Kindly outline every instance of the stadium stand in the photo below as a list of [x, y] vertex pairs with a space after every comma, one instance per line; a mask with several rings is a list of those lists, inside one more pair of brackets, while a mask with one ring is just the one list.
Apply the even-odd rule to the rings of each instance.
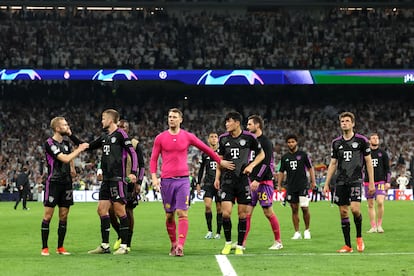
[[[199, 69], [211, 68], [218, 69], [397, 69], [414, 68], [414, 24], [412, 20], [414, 9], [412, 1], [295, 1], [254, 1], [254, 6], [248, 1], [190, 1], [176, 5], [176, 1], [162, 1], [169, 9], [153, 9], [157, 1], [128, 1], [135, 8], [131, 11], [117, 11], [113, 9], [127, 1], [93, 1], [94, 5], [110, 5], [111, 11], [92, 11], [84, 8], [90, 1], [72, 1], [72, 5], [59, 9], [56, 4], [51, 10], [34, 10], [27, 7], [59, 3], [55, 1], [17, 1], [2, 1], [0, 8], [0, 57], [2, 68], [64, 68]], [[153, 83], [149, 85], [141, 84], [112, 83], [80, 82], [0, 82], [0, 187], [6, 191], [10, 190], [14, 175], [23, 164], [30, 166], [32, 186], [41, 183], [45, 170], [42, 142], [50, 133], [48, 124], [51, 118], [58, 115], [66, 116], [74, 132], [89, 142], [100, 133], [100, 112], [106, 107], [116, 107], [131, 123], [131, 132], [144, 144], [146, 160], [148, 160], [154, 136], [166, 127], [165, 110], [176, 105], [185, 111], [184, 126], [204, 138], [210, 130], [223, 131], [222, 116], [227, 110], [236, 109], [246, 116], [256, 112], [266, 119], [266, 133], [278, 149], [275, 154], [277, 159], [284, 146], [284, 136], [291, 131], [298, 134], [303, 148], [311, 154], [315, 163], [328, 163], [330, 141], [339, 133], [336, 117], [339, 111], [350, 110], [357, 114], [357, 131], [367, 135], [374, 130], [380, 134], [393, 163], [394, 173], [400, 162], [412, 170], [414, 132], [412, 125], [414, 114], [412, 93], [406, 87], [380, 86], [320, 86], [247, 88], [243, 87], [196, 88]], [[95, 174], [99, 154], [84, 154], [76, 160], [81, 180], [90, 185], [96, 183]], [[362, 5], [362, 9], [350, 9], [351, 5]], [[310, 6], [306, 10], [297, 5], [306, 3]], [[11, 9], [12, 5], [23, 5], [21, 9]], [[231, 5], [233, 9], [223, 9], [221, 5]], [[84, 4], [80, 10], [74, 3]], [[136, 9], [138, 4], [146, 8]], [[183, 94], [190, 95], [186, 101]], [[199, 154], [195, 150], [190, 156]]]
[[[327, 164], [329, 160], [331, 140], [339, 135], [337, 116], [340, 111], [349, 110], [357, 115], [356, 131], [368, 135], [374, 131], [379, 133], [392, 162], [393, 175], [397, 174], [398, 164], [402, 162], [408, 172], [413, 158], [414, 134], [413, 123], [414, 111], [412, 107], [413, 97], [409, 87], [395, 86], [308, 86], [241, 87], [197, 88], [191, 86], [130, 84], [126, 82], [120, 82], [115, 92], [111, 84], [103, 84], [95, 82], [59, 82], [53, 83], [20, 81], [22, 82], [0, 83], [0, 138], [1, 142], [0, 169], [0, 178], [4, 185], [9, 185], [20, 166], [25, 165], [31, 169], [32, 173], [30, 177], [32, 186], [39, 182], [45, 172], [44, 153], [42, 147], [43, 141], [51, 134], [48, 123], [53, 116], [65, 116], [72, 127], [72, 131], [85, 140], [90, 141], [101, 133], [100, 112], [106, 108], [113, 107], [119, 110], [123, 117], [131, 121], [131, 133], [142, 142], [147, 164], [155, 135], [166, 128], [165, 110], [177, 106], [183, 110], [185, 116], [183, 126], [204, 139], [211, 130], [223, 132], [223, 115], [230, 110], [239, 110], [245, 117], [257, 112], [265, 118], [267, 135], [276, 147], [275, 156], [277, 161], [284, 150], [284, 137], [289, 133], [297, 133], [303, 148], [312, 155], [315, 164]], [[83, 154], [75, 162], [80, 174], [78, 182], [82, 180], [88, 186], [96, 183], [96, 166], [100, 156], [100, 152], [91, 154]], [[195, 171], [198, 153], [194, 148], [190, 154], [189, 162]]]
[[414, 29], [412, 19], [414, 8], [401, 8], [381, 7], [359, 10], [351, 10], [338, 7], [311, 7], [306, 9], [291, 7], [275, 7], [265, 12], [262, 8], [251, 11], [246, 8], [232, 9], [232, 13], [226, 9], [201, 10], [193, 8], [121, 11], [98, 11], [78, 10], [72, 7], [62, 10], [18, 10], [6, 9], [0, 10], [0, 57], [4, 68], [124, 68], [147, 69], [158, 68], [171, 69], [226, 68], [281, 69], [304, 68], [308, 69], [379, 68], [413, 68]]

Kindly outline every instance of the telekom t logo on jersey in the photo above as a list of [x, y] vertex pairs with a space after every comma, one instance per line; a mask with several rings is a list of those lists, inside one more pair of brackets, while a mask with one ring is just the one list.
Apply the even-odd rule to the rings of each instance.
[[217, 166], [217, 162], [210, 162], [210, 167], [212, 170], [216, 170]]
[[292, 170], [296, 170], [298, 165], [297, 162], [297, 160], [292, 160], [294, 161], [290, 161], [289, 164]]
[[343, 156], [346, 162], [347, 160], [347, 162], [351, 161], [352, 155], [352, 151], [344, 151], [344, 156]]
[[103, 148], [103, 152], [106, 154], [104, 155], [109, 155], [110, 151], [110, 145], [104, 145]]
[[249, 162], [253, 161], [255, 158], [255, 152], [253, 151], [250, 152]]
[[372, 161], [373, 167], [377, 167], [378, 165], [378, 159], [372, 159]]
[[230, 153], [232, 157], [232, 159], [238, 159], [239, 157], [240, 151], [239, 153], [239, 148], [231, 148], [230, 151]]

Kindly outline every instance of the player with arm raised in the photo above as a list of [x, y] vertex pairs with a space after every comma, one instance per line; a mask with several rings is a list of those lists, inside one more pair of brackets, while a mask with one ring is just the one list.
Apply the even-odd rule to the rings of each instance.
[[[171, 243], [170, 256], [184, 256], [184, 245], [187, 237], [188, 229], [188, 209], [190, 197], [190, 187], [189, 170], [187, 162], [188, 156], [188, 147], [194, 146], [206, 153], [220, 165], [228, 169], [233, 169], [234, 165], [231, 161], [221, 160], [219, 156], [209, 147], [193, 134], [180, 128], [183, 118], [182, 112], [178, 108], [169, 109], [168, 116], [168, 129], [157, 135], [154, 141], [150, 164], [150, 170], [154, 189], [160, 189], [164, 208], [166, 215], [166, 227]], [[160, 155], [162, 159], [161, 174], [161, 182], [159, 182], [157, 175], [157, 167], [158, 159]], [[178, 217], [178, 242], [177, 239], [177, 230], [175, 218], [176, 213]]]
[[69, 142], [64, 140], [64, 136], [69, 136], [71, 133], [69, 125], [64, 117], [56, 117], [51, 120], [50, 125], [53, 131], [53, 136], [47, 139], [44, 146], [45, 150], [48, 173], [45, 184], [44, 203], [44, 214], [41, 226], [42, 248], [41, 255], [45, 256], [49, 256], [48, 242], [49, 232], [49, 226], [56, 206], [59, 206], [58, 244], [56, 253], [63, 255], [70, 255], [63, 246], [66, 233], [69, 210], [70, 206], [73, 205], [73, 196], [72, 177], [76, 176], [72, 160], [88, 147], [88, 143], [79, 144], [78, 148], [72, 151]]

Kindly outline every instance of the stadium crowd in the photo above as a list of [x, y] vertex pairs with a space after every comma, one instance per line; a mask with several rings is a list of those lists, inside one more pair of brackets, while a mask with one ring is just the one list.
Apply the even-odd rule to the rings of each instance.
[[347, 11], [336, 8], [314, 8], [305, 9], [285, 8], [273, 9], [266, 12], [250, 11], [236, 8], [231, 11], [224, 9], [208, 11], [193, 10], [127, 11], [90, 11], [73, 9], [44, 11], [18, 10], [0, 10], [0, 59], [4, 68], [110, 68], [151, 69], [156, 68], [173, 69], [226, 68], [282, 69], [294, 68], [299, 69], [384, 68], [414, 68], [414, 24], [412, 20], [414, 8], [395, 9], [381, 8], [359, 11]]
[[[153, 11], [90, 11], [73, 9], [40, 11], [0, 9], [0, 58], [3, 68], [73, 68], [198, 69], [202, 68], [307, 69], [414, 68], [414, 27], [412, 19], [414, 8], [392, 9], [382, 7], [370, 10], [352, 11], [329, 7], [301, 9], [285, 7], [263, 11], [248, 11], [242, 8], [235, 8], [230, 12], [224, 9], [200, 10], [177, 9]], [[223, 115], [230, 110], [239, 110], [245, 117], [257, 112], [265, 118], [265, 132], [275, 146], [276, 161], [285, 150], [284, 137], [290, 132], [300, 136], [300, 145], [311, 154], [315, 164], [328, 164], [331, 140], [338, 135], [337, 114], [348, 109], [357, 115], [357, 131], [366, 135], [378, 131], [392, 162], [394, 178], [401, 173], [400, 167], [414, 175], [413, 128], [414, 110], [410, 105], [413, 101], [412, 96], [400, 93], [396, 96], [388, 93], [402, 87], [361, 88], [327, 87], [303, 87], [229, 88], [199, 89], [184, 101], [181, 93], [169, 93], [177, 87], [139, 87], [139, 93], [130, 88], [118, 89], [106, 84], [83, 82], [15, 82], [0, 84], [0, 191], [13, 191], [12, 183], [21, 166], [29, 167], [31, 184], [35, 191], [41, 186], [46, 172], [43, 145], [46, 138], [51, 134], [49, 123], [53, 116], [65, 116], [78, 136], [89, 142], [101, 132], [100, 114], [106, 107], [115, 107], [131, 124], [131, 133], [141, 141], [147, 163], [154, 137], [166, 127], [165, 113], [170, 107], [177, 106], [183, 110], [185, 116], [183, 126], [204, 139], [211, 130], [223, 132]], [[76, 187], [88, 188], [96, 183], [96, 166], [100, 156], [99, 152], [92, 154], [88, 152], [75, 160], [80, 175], [75, 179]], [[190, 162], [193, 173], [197, 170], [199, 153], [193, 148]], [[365, 93], [366, 89], [380, 89], [384, 91]], [[194, 88], [179, 88], [188, 92]]]
[[[414, 173], [414, 132], [413, 123], [414, 117], [413, 96], [400, 86], [396, 87], [379, 86], [371, 88], [362, 86], [326, 87], [301, 86], [259, 87], [248, 88], [244, 87], [200, 88], [180, 86], [179, 91], [174, 86], [128, 87], [124, 81], [115, 92], [111, 84], [92, 82], [14, 82], [8, 84], [2, 83], [0, 87], [0, 139], [1, 143], [0, 166], [0, 177], [2, 189], [8, 191], [13, 188], [14, 177], [22, 166], [28, 167], [31, 172], [30, 181], [34, 191], [43, 183], [46, 170], [43, 144], [51, 132], [49, 125], [50, 119], [55, 116], [63, 116], [67, 118], [73, 132], [86, 141], [90, 141], [101, 133], [101, 112], [105, 109], [111, 107], [118, 109], [123, 117], [130, 121], [131, 134], [139, 139], [143, 146], [147, 169], [153, 141], [156, 135], [167, 127], [166, 110], [172, 107], [178, 107], [184, 111], [183, 127], [193, 132], [199, 137], [205, 140], [210, 130], [224, 132], [223, 117], [227, 111], [237, 110], [246, 117], [257, 112], [265, 118], [265, 132], [275, 146], [276, 163], [286, 150], [284, 138], [288, 133], [298, 134], [300, 146], [312, 156], [314, 164], [328, 164], [330, 156], [330, 144], [333, 138], [339, 136], [338, 114], [345, 110], [353, 111], [357, 117], [356, 130], [365, 135], [375, 132], [379, 133], [382, 141], [382, 146], [388, 153], [392, 163], [393, 183], [402, 170], [409, 175]], [[92, 153], [83, 153], [75, 162], [79, 175], [75, 181], [76, 187], [89, 188], [96, 183], [96, 168], [100, 155], [100, 151]], [[189, 162], [193, 172], [197, 172], [200, 154], [194, 147], [191, 151]]]

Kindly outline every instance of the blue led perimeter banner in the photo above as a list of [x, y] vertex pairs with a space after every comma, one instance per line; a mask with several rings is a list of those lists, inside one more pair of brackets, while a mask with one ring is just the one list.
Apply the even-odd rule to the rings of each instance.
[[175, 81], [190, 85], [257, 85], [288, 84], [414, 84], [414, 70], [134, 70], [124, 69], [66, 70], [20, 69], [0, 69], [0, 80], [86, 80], [109, 81], [117, 80], [142, 81], [149, 80], [156, 81]]

